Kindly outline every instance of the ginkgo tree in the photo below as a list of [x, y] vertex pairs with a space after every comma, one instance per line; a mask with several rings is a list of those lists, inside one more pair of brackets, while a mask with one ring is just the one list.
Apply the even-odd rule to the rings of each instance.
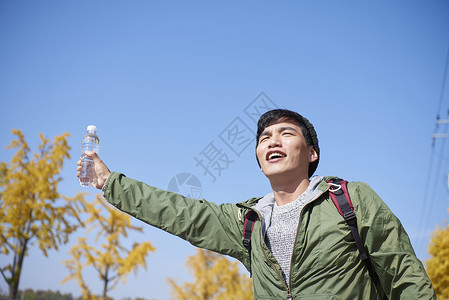
[[[71, 258], [62, 262], [69, 270], [70, 274], [64, 278], [63, 283], [69, 280], [76, 280], [81, 289], [83, 299], [109, 299], [108, 294], [118, 283], [120, 280], [125, 281], [127, 275], [133, 271], [137, 272], [139, 266], [146, 268], [146, 257], [155, 250], [151, 243], [147, 241], [139, 243], [134, 243], [130, 250], [123, 246], [124, 239], [128, 236], [128, 230], [142, 232], [142, 227], [132, 226], [130, 216], [121, 212], [104, 201], [100, 195], [97, 195], [96, 200], [92, 203], [86, 204], [86, 212], [89, 217], [85, 222], [86, 226], [90, 226], [87, 231], [97, 230], [96, 234], [95, 241], [90, 241], [86, 238], [78, 238], [78, 243], [70, 249]], [[103, 285], [103, 291], [101, 296], [97, 296], [92, 292], [83, 275], [83, 270], [91, 267], [94, 269]], [[95, 246], [100, 242], [101, 246]]]
[[36, 244], [46, 257], [50, 249], [58, 250], [59, 245], [67, 243], [71, 234], [82, 224], [78, 212], [83, 209], [84, 201], [83, 194], [79, 193], [71, 199], [58, 193], [58, 184], [62, 179], [60, 175], [65, 158], [70, 158], [69, 152], [70, 148], [67, 143], [68, 133], [55, 137], [52, 143], [40, 133], [40, 142], [37, 152], [32, 153], [21, 130], [13, 130], [12, 132], [16, 137], [6, 149], [18, 149], [9, 163], [4, 162], [0, 163], [0, 250], [1, 262], [0, 271], [2, 278], [7, 282], [10, 298], [17, 298], [20, 278], [24, 260], [30, 247]]
[[433, 285], [438, 299], [443, 300], [449, 300], [449, 225], [444, 228], [439, 227], [433, 232], [428, 251], [430, 258], [426, 262], [426, 270], [429, 277]]
[[168, 278], [167, 281], [171, 287], [172, 291], [172, 296], [174, 299], [185, 300], [224, 300], [230, 299], [243, 300], [249, 300], [254, 299], [252, 280], [248, 275], [240, 273], [239, 262], [232, 262], [224, 256], [210, 251], [198, 248], [195, 255], [190, 256], [186, 262], [186, 266], [193, 274], [194, 278], [194, 282], [190, 283], [189, 282], [178, 285], [172, 278]]

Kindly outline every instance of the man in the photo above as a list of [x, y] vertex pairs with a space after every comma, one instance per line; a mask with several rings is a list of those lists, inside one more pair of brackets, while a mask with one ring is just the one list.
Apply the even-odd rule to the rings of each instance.
[[[407, 235], [399, 221], [380, 198], [365, 183], [349, 182], [348, 188], [357, 218], [358, 230], [375, 271], [380, 279], [380, 286], [376, 286], [370, 276], [367, 267], [361, 259], [352, 235], [345, 221], [339, 214], [329, 195], [331, 177], [312, 176], [317, 167], [320, 155], [317, 136], [313, 126], [308, 120], [295, 112], [279, 109], [266, 112], [258, 121], [256, 155], [260, 168], [270, 182], [273, 192], [261, 198], [253, 198], [242, 203], [220, 205], [202, 200], [190, 199], [174, 193], [158, 189], [128, 178], [119, 173], [111, 173], [95, 153], [88, 153], [93, 157], [98, 178], [96, 188], [103, 189], [105, 199], [118, 208], [147, 223], [183, 238], [196, 246], [234, 257], [242, 262], [253, 276], [255, 299], [381, 299], [384, 291], [388, 299], [436, 299], [432, 285], [421, 262], [417, 259]], [[242, 243], [245, 216], [251, 209], [257, 212], [258, 218], [254, 224], [250, 252]]]

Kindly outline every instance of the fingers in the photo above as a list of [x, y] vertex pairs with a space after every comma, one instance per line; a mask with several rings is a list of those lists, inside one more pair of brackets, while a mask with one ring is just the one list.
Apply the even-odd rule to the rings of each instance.
[[95, 164], [104, 164], [102, 160], [101, 160], [96, 152], [92, 151], [86, 151], [85, 154], [93, 159]]
[[[95, 167], [95, 172], [97, 176], [97, 181], [95, 185], [96, 188], [101, 189], [109, 176], [111, 172], [110, 171], [104, 163], [99, 157], [96, 152], [92, 151], [86, 151], [84, 154], [93, 159]], [[77, 177], [81, 176], [80, 175], [81, 169], [81, 161], [80, 159], [77, 163], [78, 167], [77, 168]]]
[[102, 166], [106, 167], [104, 163], [99, 157], [97, 153], [93, 151], [86, 151], [85, 154], [91, 158], [93, 159], [95, 165]]
[[80, 159], [77, 163], [78, 167], [77, 165], [77, 171], [76, 175], [79, 179], [81, 168], [81, 161]]
[[94, 159], [95, 159], [96, 156], [98, 159], [98, 156], [96, 152], [92, 151], [87, 151], [83, 153], [87, 154], [86, 155]]

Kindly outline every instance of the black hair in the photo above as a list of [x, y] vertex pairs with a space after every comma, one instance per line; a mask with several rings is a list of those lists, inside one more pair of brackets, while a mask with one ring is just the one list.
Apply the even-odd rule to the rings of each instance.
[[284, 109], [275, 109], [267, 112], [262, 115], [259, 119], [258, 123], [256, 139], [256, 143], [258, 144], [260, 136], [266, 128], [272, 125], [288, 121], [294, 122], [295, 124], [299, 126], [305, 138], [307, 146], [313, 145], [312, 139], [304, 121], [302, 116], [295, 112], [290, 110]]

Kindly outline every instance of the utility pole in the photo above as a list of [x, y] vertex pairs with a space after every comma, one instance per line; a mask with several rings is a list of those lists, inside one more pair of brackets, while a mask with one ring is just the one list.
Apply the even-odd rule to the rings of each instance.
[[[449, 134], [446, 134], [436, 133], [432, 135], [432, 145], [434, 145], [435, 141], [435, 139], [442, 138], [449, 138]], [[440, 119], [439, 115], [438, 114], [436, 122], [438, 128], [439, 123], [440, 124], [449, 124], [449, 118], [447, 119]], [[449, 110], [448, 112], [448, 118], [449, 116]]]
[[437, 124], [449, 124], [449, 119], [443, 120], [445, 119], [441, 120], [438, 116], [437, 118]]
[[[449, 134], [440, 134], [436, 133], [432, 135], [432, 145], [434, 145], [435, 141], [435, 139], [441, 139], [439, 138], [445, 139], [449, 138]], [[436, 123], [438, 128], [439, 123], [440, 124], [449, 124], [449, 110], [448, 113], [448, 119], [440, 119], [439, 114], [437, 117]], [[448, 189], [449, 187], [449, 173], [447, 174], [448, 178]]]

